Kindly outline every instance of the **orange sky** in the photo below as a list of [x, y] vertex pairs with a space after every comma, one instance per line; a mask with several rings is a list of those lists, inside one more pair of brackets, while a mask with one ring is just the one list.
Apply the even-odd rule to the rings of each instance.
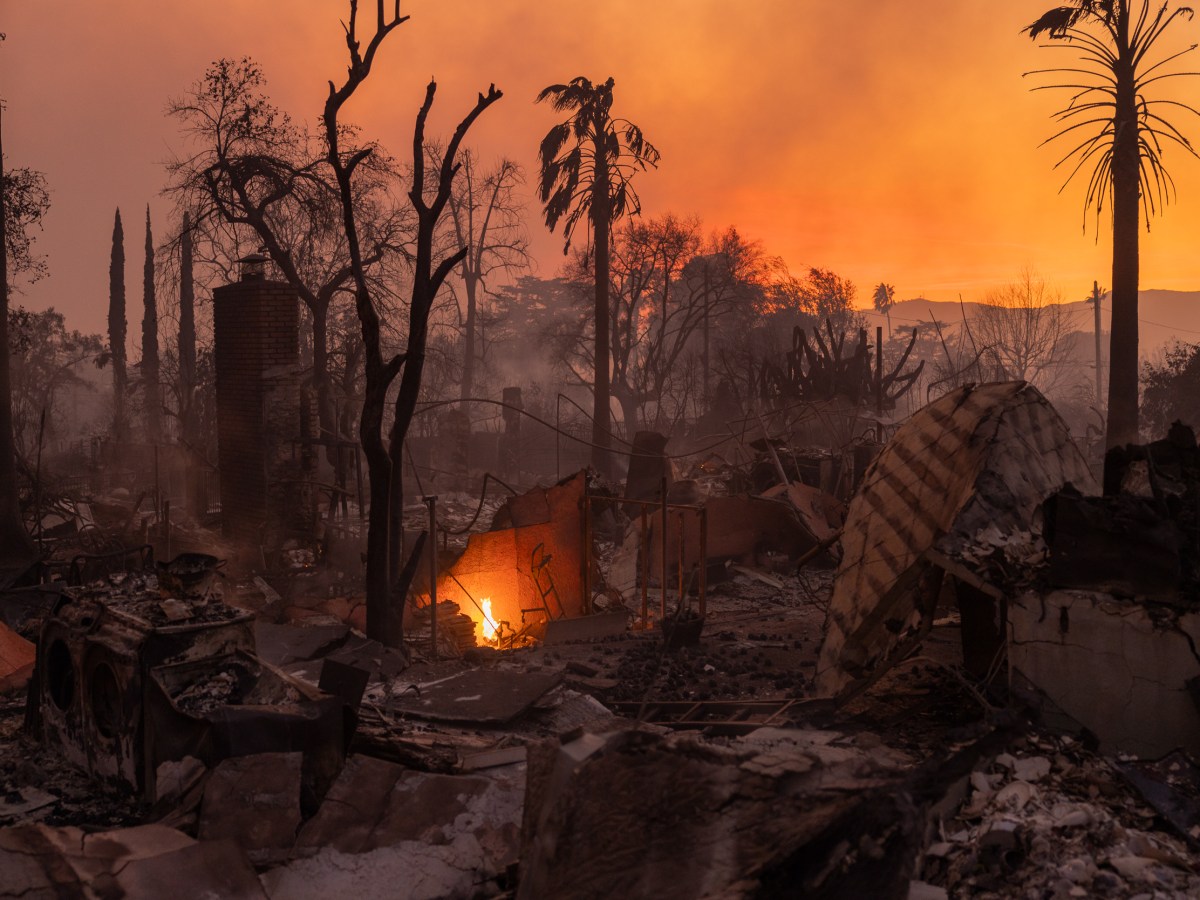
[[[1109, 279], [1108, 231], [1082, 233], [1081, 183], [1059, 196], [1054, 149], [1036, 146], [1050, 133], [1054, 97], [1030, 93], [1022, 71], [1070, 59], [1066, 51], [1039, 50], [1019, 31], [1050, 4], [1047, 0], [744, 0], [596, 0], [552, 4], [528, 0], [423, 0], [402, 4], [413, 19], [389, 38], [369, 85], [350, 108], [350, 117], [400, 155], [411, 143], [412, 118], [431, 74], [440, 82], [434, 126], [447, 131], [490, 81], [507, 94], [477, 125], [472, 142], [484, 156], [509, 155], [532, 170], [537, 144], [555, 115], [531, 102], [540, 87], [578, 75], [616, 78], [616, 111], [637, 122], [662, 152], [661, 168], [638, 177], [645, 213], [698, 214], [710, 229], [734, 225], [798, 270], [813, 264], [853, 278], [865, 303], [878, 280], [895, 283], [899, 298], [974, 299], [1032, 265], [1073, 301]], [[48, 174], [54, 202], [40, 246], [48, 253], [52, 276], [16, 301], [64, 309], [77, 327], [103, 329], [112, 213], [120, 205], [126, 223], [129, 301], [140, 296], [141, 212], [147, 201], [164, 231], [163, 162], [179, 139], [162, 113], [168, 97], [182, 93], [214, 57], [252, 55], [265, 67], [274, 99], [297, 117], [318, 115], [328, 79], [342, 73], [344, 0], [216, 0], [200, 4], [122, 0], [99, 4], [14, 2], [0, 16], [0, 92], [8, 102], [4, 138], [10, 164], [36, 166]], [[1200, 255], [1195, 249], [1200, 210], [1200, 163], [1175, 149], [1168, 156], [1180, 197], [1143, 241], [1142, 287], [1200, 290]], [[543, 275], [553, 275], [561, 261], [561, 242], [542, 226], [529, 188], [529, 225]], [[1189, 41], [1200, 37], [1199, 20], [1178, 29]], [[1190, 134], [1200, 138], [1200, 123], [1185, 122]]]

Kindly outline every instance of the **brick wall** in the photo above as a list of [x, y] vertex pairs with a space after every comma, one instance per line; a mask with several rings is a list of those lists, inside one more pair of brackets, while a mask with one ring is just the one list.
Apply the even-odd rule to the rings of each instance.
[[214, 359], [217, 397], [218, 451], [224, 534], [265, 545], [289, 515], [283, 506], [287, 490], [280, 488], [291, 477], [292, 441], [300, 435], [299, 344], [299, 301], [296, 292], [285, 283], [262, 280], [243, 280], [214, 290]]

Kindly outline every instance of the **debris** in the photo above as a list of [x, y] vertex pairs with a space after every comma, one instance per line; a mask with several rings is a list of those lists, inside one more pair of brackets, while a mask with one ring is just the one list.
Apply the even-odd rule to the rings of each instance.
[[302, 753], [258, 753], [224, 760], [212, 771], [205, 787], [199, 822], [198, 835], [201, 840], [231, 838], [244, 850], [251, 862], [260, 865], [282, 861], [288, 857], [301, 821], [300, 799]]
[[31, 642], [26, 640], [0, 621], [0, 694], [27, 686], [33, 671], [36, 658], [36, 646]]
[[387, 708], [417, 717], [442, 721], [503, 724], [517, 717], [563, 680], [561, 673], [529, 672], [477, 668], [419, 686], [419, 693], [396, 696], [387, 701]]
[[989, 529], [1002, 536], [1028, 527], [1041, 503], [1068, 482], [1085, 491], [1095, 483], [1063, 420], [1037, 390], [1022, 381], [962, 387], [938, 399], [910, 417], [871, 465], [862, 488], [851, 502], [842, 539], [843, 558], [837, 574], [817, 673], [817, 692], [831, 698], [887, 666], [925, 632], [932, 622], [941, 573], [925, 554], [930, 548], [954, 560], [974, 546], [978, 535]]
[[565, 643], [581, 641], [594, 641], [625, 633], [628, 627], [629, 617], [623, 609], [613, 612], [601, 613], [573, 618], [556, 619], [547, 623], [542, 643], [548, 646]]
[[0, 896], [45, 897], [166, 897], [194, 900], [216, 897], [235, 897], [244, 900], [266, 899], [256, 874], [235, 843], [228, 840], [198, 842], [178, 831], [159, 825], [145, 825], [133, 828], [88, 834], [77, 828], [55, 828], [36, 824], [0, 829]]
[[550, 741], [530, 747], [517, 898], [652, 896], [772, 896], [905, 898], [925, 826], [919, 791], [902, 788], [898, 773], [878, 755], [852, 746], [838, 735], [800, 730], [771, 730], [722, 745], [682, 735], [661, 736], [641, 731], [583, 735], [564, 743]]
[[361, 755], [350, 760], [315, 817], [303, 826], [295, 845], [295, 860], [266, 874], [263, 881], [271, 897], [301, 900], [339, 896], [394, 896], [402, 885], [405, 898], [467, 898], [486, 895], [485, 883], [497, 879], [516, 861], [524, 780], [423, 774]]
[[777, 589], [781, 590], [785, 587], [783, 581], [775, 577], [748, 567], [736, 564], [733, 564], [728, 567], [734, 571], [759, 581], [768, 586]]
[[[481, 637], [489, 620], [493, 627], [503, 623], [507, 633], [521, 632], [527, 624], [564, 616], [570, 618], [585, 613], [588, 601], [583, 590], [584, 535], [583, 504], [587, 475], [582, 472], [552, 488], [538, 489], [511, 498], [496, 512], [490, 531], [472, 534], [460, 559], [441, 571], [436, 589], [439, 599], [451, 600], [478, 625]], [[558, 604], [548, 613], [535, 565], [549, 559]], [[414, 589], [428, 593], [419, 577]], [[485, 616], [484, 601], [490, 602], [491, 615]]]

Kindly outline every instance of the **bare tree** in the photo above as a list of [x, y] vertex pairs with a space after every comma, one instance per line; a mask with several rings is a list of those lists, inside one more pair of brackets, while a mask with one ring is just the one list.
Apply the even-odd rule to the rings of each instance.
[[[489, 170], [481, 171], [473, 153], [468, 148], [461, 153], [461, 163], [448, 204], [455, 245], [469, 248], [456, 269], [462, 284], [464, 300], [461, 397], [467, 399], [474, 395], [476, 376], [479, 304], [494, 278], [513, 275], [529, 268], [528, 238], [523, 223], [523, 208], [516, 196], [516, 190], [525, 183], [524, 172], [518, 164], [508, 159], [502, 159]], [[432, 145], [428, 149], [431, 166], [440, 172], [443, 153], [440, 147]]]
[[[416, 117], [413, 140], [413, 175], [409, 198], [416, 214], [417, 229], [406, 347], [404, 352], [386, 358], [382, 349], [380, 311], [367, 274], [368, 261], [364, 253], [354, 177], [373, 152], [372, 146], [342, 149], [343, 132], [338, 118], [344, 106], [368, 77], [376, 54], [387, 36], [409, 18], [399, 14], [399, 0], [389, 15], [384, 0], [377, 0], [375, 29], [364, 50], [358, 36], [358, 0], [350, 0], [346, 37], [349, 60], [346, 77], [340, 86], [330, 82], [322, 118], [328, 150], [326, 160], [337, 184], [342, 223], [364, 349], [365, 383], [359, 435], [368, 464], [370, 499], [367, 546], [366, 598], [368, 635], [391, 646], [400, 646], [402, 638], [401, 577], [403, 482], [401, 474], [403, 445], [418, 399], [428, 336], [429, 314], [439, 288], [470, 249], [465, 247], [434, 262], [434, 244], [438, 223], [448, 203], [459, 166], [456, 158], [463, 140], [477, 117], [502, 96], [493, 86], [479, 97], [473, 109], [461, 120], [444, 152], [433, 191], [426, 191], [425, 125], [437, 88], [431, 81]], [[384, 439], [384, 415], [388, 390], [398, 376], [401, 380], [394, 404], [394, 414], [388, 437]]]
[[[353, 291], [354, 277], [341, 221], [339, 189], [327, 165], [328, 137], [322, 132], [316, 136], [273, 105], [265, 94], [266, 78], [252, 59], [216, 60], [186, 96], [172, 101], [168, 110], [192, 141], [192, 153], [176, 157], [167, 166], [172, 181], [166, 191], [193, 220], [193, 233], [203, 234], [208, 244], [231, 247], [233, 258], [245, 250], [262, 248], [288, 283], [296, 289], [309, 313], [312, 330], [313, 384], [322, 438], [337, 437], [328, 358], [328, 313], [335, 296]], [[376, 144], [360, 144], [356, 129], [339, 123], [337, 139], [346, 152], [364, 154], [353, 186], [364, 275], [373, 281], [377, 296], [387, 296], [382, 269], [402, 252], [410, 223], [401, 209], [394, 204], [389, 187], [399, 172], [391, 158]]]
[[1016, 281], [988, 292], [982, 304], [965, 320], [985, 368], [994, 380], [1025, 380], [1047, 393], [1060, 388], [1076, 362], [1072, 356], [1069, 335], [1076, 330], [1073, 313], [1064, 304], [1062, 295], [1048, 286], [1043, 278], [1027, 269]]

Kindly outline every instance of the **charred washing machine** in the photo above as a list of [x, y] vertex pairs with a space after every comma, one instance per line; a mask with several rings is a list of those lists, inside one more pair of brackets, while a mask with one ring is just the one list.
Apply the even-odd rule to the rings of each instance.
[[45, 743], [61, 748], [66, 760], [98, 777], [122, 781], [137, 789], [145, 787], [145, 699], [153, 668], [166, 664], [203, 661], [254, 648], [253, 614], [216, 601], [162, 596], [154, 576], [133, 575], [64, 592], [43, 625], [36, 670], [37, 726]]
[[302, 799], [316, 803], [341, 768], [351, 717], [341, 699], [289, 678], [255, 657], [254, 615], [213, 598], [207, 591], [190, 590], [161, 570], [158, 577], [150, 573], [121, 576], [64, 592], [43, 625], [32, 692], [38, 701], [32, 724], [46, 744], [60, 748], [65, 760], [99, 778], [127, 784], [149, 801], [156, 800], [156, 775], [160, 764], [192, 757], [209, 766], [227, 758], [259, 752], [304, 752]]

